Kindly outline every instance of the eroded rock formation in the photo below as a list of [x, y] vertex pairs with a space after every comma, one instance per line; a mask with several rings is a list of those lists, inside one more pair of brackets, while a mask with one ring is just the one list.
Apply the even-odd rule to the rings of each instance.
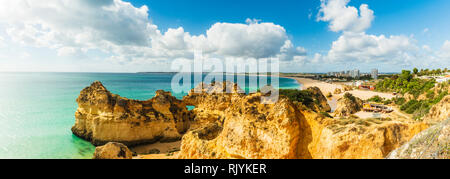
[[337, 119], [325, 118], [314, 113], [302, 112], [306, 120], [302, 121], [301, 126], [301, 139], [299, 149], [301, 150], [299, 158], [314, 159], [381, 159], [385, 157], [392, 151], [408, 141], [416, 134], [427, 128], [429, 126], [423, 123], [408, 122], [386, 121], [375, 119]]
[[196, 94], [192, 93], [184, 99], [196, 102], [191, 104], [197, 107], [194, 111], [196, 116], [195, 121], [210, 121], [205, 125], [201, 125], [197, 128], [189, 132], [183, 137], [181, 150], [177, 158], [258, 158], [283, 159], [290, 158], [295, 159], [328, 158], [335, 159], [384, 158], [392, 151], [408, 141], [416, 134], [427, 128], [427, 124], [416, 122], [406, 122], [374, 120], [345, 120], [328, 118], [311, 109], [303, 109], [304, 105], [300, 103], [294, 103], [288, 99], [282, 97], [276, 104], [262, 104], [260, 99], [263, 95], [259, 93], [247, 95], [234, 93], [228, 94], [212, 94], [204, 93]]
[[132, 153], [128, 148], [128, 147], [120, 143], [110, 142], [103, 146], [97, 147], [96, 147], [93, 159], [132, 159]]
[[343, 91], [339, 88], [337, 88], [334, 90], [334, 94], [341, 94], [342, 92]]
[[337, 108], [336, 109], [334, 113], [334, 117], [345, 117], [358, 112], [362, 110], [363, 105], [363, 101], [349, 93], [346, 93], [343, 97], [338, 100]]
[[[326, 99], [318, 89], [311, 87], [309, 93], [314, 102], [312, 107], [292, 100], [282, 95], [279, 100], [271, 104], [264, 104], [265, 95], [261, 93], [245, 94], [235, 83], [225, 83], [201, 84], [184, 97], [182, 101], [176, 99], [166, 92], [158, 91], [155, 97], [147, 101], [139, 101], [131, 100], [112, 94], [99, 82], [95, 82], [89, 87], [83, 90], [77, 100], [79, 107], [76, 114], [77, 121], [73, 129], [74, 133], [89, 140], [98, 145], [111, 141], [120, 142], [130, 145], [161, 140], [179, 139], [183, 133], [187, 131], [182, 138], [181, 149], [174, 157], [189, 159], [207, 158], [284, 159], [309, 159], [314, 158], [339, 159], [384, 158], [392, 151], [409, 141], [412, 137], [427, 128], [429, 124], [413, 121], [405, 121], [370, 119], [335, 119], [326, 117], [322, 112], [327, 110], [327, 104], [323, 103]], [[343, 103], [352, 106], [356, 102], [351, 110], [347, 110], [344, 114], [351, 114], [361, 106], [360, 100], [345, 95], [348, 101]], [[113, 151], [105, 157], [96, 158], [108, 158], [119, 155], [116, 149], [106, 150], [99, 148], [99, 152], [104, 151]], [[185, 105], [192, 105], [196, 108], [188, 112]], [[228, 93], [222, 93], [227, 89]]]
[[445, 97], [438, 103], [431, 108], [429, 113], [424, 117], [424, 121], [426, 122], [433, 123], [438, 123], [442, 121], [446, 120], [450, 118], [450, 95], [449, 95]]
[[391, 159], [450, 159], [450, 119], [433, 126], [417, 135], [410, 141], [406, 144], [395, 150], [386, 158]]
[[310, 92], [312, 96], [313, 100], [317, 101], [312, 105], [308, 106], [311, 108], [315, 111], [318, 112], [330, 112], [331, 110], [331, 108], [329, 104], [328, 105], [328, 101], [324, 95], [318, 87], [310, 87], [306, 89], [306, 90]]
[[171, 141], [181, 139], [182, 133], [186, 132], [189, 127], [190, 121], [190, 114], [183, 102], [172, 96], [170, 92], [165, 92], [161, 90], [156, 92], [156, 96], [150, 100], [144, 101], [131, 100], [111, 93], [99, 82], [94, 82], [92, 85], [82, 90], [77, 100], [78, 106], [75, 116], [76, 120], [75, 125], [71, 128], [74, 134], [91, 142], [95, 145], [103, 145], [109, 142], [119, 142], [129, 146], [148, 143], [152, 143], [158, 141]]
[[[257, 158], [276, 159], [297, 158], [298, 146], [300, 127], [299, 123], [302, 116], [298, 112], [292, 102], [287, 99], [282, 99], [274, 104], [261, 104], [262, 93], [258, 93], [249, 95], [237, 94], [190, 94], [191, 98], [195, 95], [201, 99], [194, 101], [203, 101], [196, 105], [197, 107], [194, 112], [196, 115], [195, 121], [213, 120], [207, 124], [188, 133], [183, 137], [181, 150], [177, 157], [182, 158]], [[214, 117], [210, 116], [214, 113]], [[214, 120], [218, 122], [211, 122]]]

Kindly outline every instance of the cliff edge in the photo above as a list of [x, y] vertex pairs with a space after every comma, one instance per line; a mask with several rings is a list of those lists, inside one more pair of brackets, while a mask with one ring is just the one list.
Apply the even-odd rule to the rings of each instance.
[[183, 102], [172, 96], [170, 92], [165, 92], [161, 90], [157, 91], [155, 97], [146, 101], [132, 100], [110, 93], [99, 81], [93, 83], [88, 87], [82, 90], [77, 100], [78, 108], [75, 114], [75, 124], [72, 128], [73, 134], [89, 141], [96, 146], [103, 145], [109, 142], [118, 142], [130, 146], [141, 144], [152, 143], [159, 141], [172, 141], [181, 139], [182, 133], [186, 132], [189, 127], [189, 112]]

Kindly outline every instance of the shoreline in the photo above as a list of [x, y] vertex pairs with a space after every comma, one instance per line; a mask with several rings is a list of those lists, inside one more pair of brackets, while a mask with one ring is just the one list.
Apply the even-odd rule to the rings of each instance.
[[[320, 81], [304, 78], [294, 77], [282, 76], [280, 77], [295, 79], [302, 86], [302, 90], [311, 87], [317, 87], [321, 90], [324, 95], [326, 95], [329, 93], [333, 94], [333, 98], [337, 98], [338, 99], [342, 97], [346, 92], [350, 93], [354, 96], [359, 98], [363, 100], [366, 100], [372, 98], [372, 97], [377, 95], [381, 97], [386, 99], [390, 99], [395, 98], [395, 95], [389, 93], [385, 93], [372, 91], [362, 90], [343, 91], [343, 87], [343, 85], [339, 84], [332, 84]], [[339, 88], [344, 92], [340, 94], [334, 94], [334, 91]]]

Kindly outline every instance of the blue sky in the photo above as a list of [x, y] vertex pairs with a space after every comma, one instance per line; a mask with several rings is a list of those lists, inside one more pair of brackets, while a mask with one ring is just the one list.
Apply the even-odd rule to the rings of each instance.
[[[197, 35], [202, 34], [212, 25], [217, 22], [243, 23], [248, 18], [254, 18], [259, 19], [265, 22], [273, 22], [286, 28], [289, 35], [294, 39], [293, 42], [315, 51], [325, 51], [329, 49], [331, 44], [339, 35], [329, 30], [327, 22], [317, 22], [316, 17], [320, 4], [320, 0], [248, 0], [244, 1], [240, 0], [196, 0], [192, 1], [180, 0], [165, 0], [161, 1], [143, 0], [131, 0], [130, 2], [137, 6], [145, 5], [149, 6], [150, 19], [162, 29], [175, 28], [181, 26], [185, 28], [185, 30]], [[397, 35], [401, 34], [408, 35], [415, 34], [418, 40], [423, 41], [434, 47], [440, 47], [444, 41], [442, 39], [450, 39], [450, 22], [449, 17], [450, 1], [445, 0], [353, 0], [348, 5], [358, 6], [363, 3], [368, 4], [370, 8], [374, 10], [376, 17], [372, 26], [368, 31], [373, 34], [388, 34]], [[426, 34], [422, 32], [427, 28], [431, 31]]]
[[0, 71], [58, 71], [123, 72], [152, 71], [171, 71], [171, 63], [176, 59], [188, 59], [193, 56], [192, 50], [199, 48], [205, 52], [208, 57], [223, 58], [230, 57], [241, 58], [282, 57], [281, 72], [321, 72], [346, 70], [356, 68], [366, 71], [376, 68], [383, 72], [392, 72], [407, 68], [444, 68], [450, 66], [450, 24], [449, 18], [450, 0], [440, 0], [317, 0], [245, 0], [111, 0], [91, 1], [85, 0], [71, 1], [51, 0], [44, 2], [31, 2], [24, 0], [10, 2], [2, 1], [0, 5]]

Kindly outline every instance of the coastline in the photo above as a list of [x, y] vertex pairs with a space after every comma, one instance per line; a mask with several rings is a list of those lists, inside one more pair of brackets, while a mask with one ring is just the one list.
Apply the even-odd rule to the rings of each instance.
[[[342, 97], [346, 92], [344, 92], [340, 94], [334, 94], [335, 89], [339, 89], [343, 90], [343, 86], [340, 84], [332, 84], [320, 81], [304, 78], [295, 77], [281, 76], [282, 77], [294, 79], [302, 86], [302, 90], [311, 87], [319, 87], [319, 88], [325, 95], [329, 93], [333, 94], [333, 97], [338, 99]], [[362, 90], [353, 90], [351, 91], [346, 91], [349, 93], [363, 100], [366, 100], [372, 98], [372, 97], [377, 95], [383, 98], [390, 99], [394, 98], [396, 96], [395, 95], [388, 93], [384, 93], [372, 91]]]

